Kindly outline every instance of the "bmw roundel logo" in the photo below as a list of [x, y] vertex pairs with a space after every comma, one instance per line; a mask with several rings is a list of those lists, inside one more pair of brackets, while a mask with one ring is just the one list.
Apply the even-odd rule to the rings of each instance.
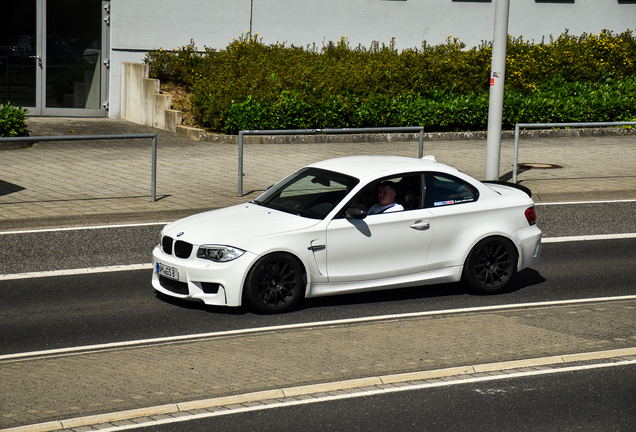
[[185, 232], [179, 232], [177, 235], [177, 237], [181, 237], [184, 233]]

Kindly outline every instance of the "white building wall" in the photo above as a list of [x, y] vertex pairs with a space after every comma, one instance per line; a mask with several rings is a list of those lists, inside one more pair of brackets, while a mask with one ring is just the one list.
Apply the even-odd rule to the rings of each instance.
[[[346, 37], [351, 46], [363, 45], [368, 47], [373, 40], [387, 44], [395, 37], [397, 49], [421, 46], [425, 39], [431, 46], [444, 42], [448, 36], [457, 37], [469, 47], [492, 40], [495, 2], [441, 0], [253, 0], [252, 29], [267, 44], [279, 42], [304, 46], [315, 43], [320, 47], [324, 43]], [[231, 40], [249, 32], [252, 0], [111, 0], [111, 28], [110, 117], [120, 117], [121, 84], [121, 62], [141, 62], [146, 51], [159, 48], [170, 49], [188, 44], [192, 38], [199, 48], [206, 46], [218, 49], [226, 47]], [[567, 29], [574, 35], [589, 33], [597, 34], [604, 29], [620, 32], [636, 26], [636, 4], [619, 4], [618, 0], [578, 0], [574, 3], [537, 3], [533, 0], [511, 0], [509, 24], [509, 32], [511, 36], [540, 41], [542, 37], [557, 36]]]

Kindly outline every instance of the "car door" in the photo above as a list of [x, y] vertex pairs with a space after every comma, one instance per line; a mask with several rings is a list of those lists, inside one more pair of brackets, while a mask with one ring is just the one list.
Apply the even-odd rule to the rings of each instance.
[[[392, 180], [410, 190], [401, 190], [396, 202], [404, 206], [404, 210], [368, 215], [363, 219], [350, 219], [343, 217], [337, 217], [330, 222], [326, 230], [326, 249], [328, 282], [351, 282], [385, 278], [421, 272], [425, 270], [431, 244], [433, 239], [434, 225], [431, 212], [423, 208], [422, 175], [393, 176]], [[353, 201], [366, 198], [359, 194]]]
[[427, 174], [427, 193], [424, 206], [429, 209], [436, 222], [436, 235], [432, 245], [427, 267], [427, 271], [463, 265], [463, 260], [475, 237], [476, 227], [492, 222], [493, 213], [483, 209], [480, 203], [478, 190], [467, 182], [455, 176], [444, 173], [432, 172]]

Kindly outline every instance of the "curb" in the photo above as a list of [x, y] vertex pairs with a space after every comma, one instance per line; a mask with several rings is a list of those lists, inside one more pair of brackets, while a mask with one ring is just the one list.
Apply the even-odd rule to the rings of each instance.
[[621, 349], [563, 355], [477, 365], [454, 367], [442, 369], [363, 378], [350, 380], [269, 390], [202, 400], [185, 402], [89, 416], [16, 427], [2, 430], [4, 432], [48, 432], [127, 420], [143, 417], [171, 414], [187, 411], [214, 408], [225, 406], [268, 400], [301, 396], [317, 393], [331, 392], [341, 390], [360, 389], [366, 387], [442, 378], [479, 373], [486, 373], [521, 368], [555, 365], [577, 362], [606, 359], [636, 355], [636, 348]]
[[216, 207], [194, 208], [182, 210], [170, 210], [150, 211], [130, 213], [99, 213], [87, 215], [58, 216], [48, 217], [23, 218], [0, 220], [0, 231], [7, 230], [37, 229], [51, 228], [91, 226], [98, 224], [103, 225], [114, 223], [170, 222], [179, 219], [195, 214], [215, 209], [220, 207]]
[[[4, 142], [0, 142], [0, 151], [18, 150], [23, 149], [29, 148], [35, 143], [33, 142], [23, 141], [19, 142], [11, 141], [6, 141]], [[31, 131], [26, 130], [26, 134], [14, 138], [31, 137], [32, 135]], [[11, 138], [9, 137], [0, 137], [1, 138]]]
[[[382, 133], [380, 134], [319, 135], [314, 134], [302, 135], [271, 135], [253, 136], [249, 135], [244, 137], [244, 144], [310, 144], [321, 143], [396, 142], [410, 142], [419, 140], [419, 133]], [[614, 127], [606, 128], [552, 129], [539, 130], [535, 129], [520, 131], [520, 139], [532, 139], [570, 137], [615, 136], [636, 135], [636, 128]], [[209, 133], [202, 129], [185, 126], [179, 126], [176, 133], [180, 136], [195, 141], [203, 141], [211, 143], [238, 144], [238, 135], [226, 135]], [[465, 132], [424, 132], [423, 137], [424, 141], [487, 140], [487, 131], [467, 131]], [[501, 139], [514, 140], [514, 130], [501, 132]]]

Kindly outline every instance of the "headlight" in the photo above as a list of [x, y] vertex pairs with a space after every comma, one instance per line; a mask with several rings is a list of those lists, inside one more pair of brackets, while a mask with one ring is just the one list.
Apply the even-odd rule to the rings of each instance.
[[197, 257], [210, 260], [214, 262], [226, 262], [231, 261], [239, 257], [245, 253], [243, 250], [236, 248], [228, 246], [212, 245], [203, 245], [199, 247], [197, 253]]

